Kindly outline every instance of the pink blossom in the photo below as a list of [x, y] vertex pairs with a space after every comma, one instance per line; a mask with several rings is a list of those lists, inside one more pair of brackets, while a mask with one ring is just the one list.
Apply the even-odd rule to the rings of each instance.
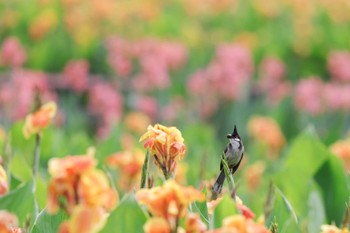
[[283, 61], [277, 58], [271, 57], [267, 57], [263, 59], [260, 65], [260, 74], [262, 78], [265, 78], [273, 80], [281, 80], [285, 74], [285, 67]]
[[162, 110], [162, 115], [161, 115], [164, 120], [168, 122], [172, 122], [176, 120], [180, 115], [186, 111], [186, 103], [185, 99], [181, 96], [174, 96], [171, 100], [169, 104], [165, 106]]
[[136, 99], [135, 108], [138, 110], [145, 113], [146, 114], [151, 118], [153, 119], [157, 116], [158, 110], [158, 103], [156, 99], [152, 97], [148, 96], [141, 96]]
[[295, 88], [294, 98], [294, 102], [296, 106], [298, 109], [309, 113], [313, 115], [316, 115], [320, 113], [324, 110], [323, 105], [323, 93], [324, 83], [317, 77], [310, 77], [306, 79], [301, 79], [298, 83]]
[[349, 111], [350, 109], [350, 86], [348, 83], [347, 85], [335, 83], [327, 83], [324, 88], [324, 97], [326, 106], [331, 110], [342, 110]]
[[335, 51], [331, 52], [328, 58], [328, 69], [334, 79], [338, 81], [349, 82], [350, 80], [350, 53], [346, 51]]
[[98, 81], [92, 85], [89, 91], [89, 100], [88, 107], [91, 113], [99, 117], [100, 121], [100, 125], [106, 133], [111, 128], [116, 121], [120, 119], [123, 111], [123, 98], [117, 90], [110, 84], [106, 82], [102, 81]]
[[46, 102], [50, 100], [56, 100], [56, 94], [50, 89], [47, 77], [44, 73], [38, 71], [20, 70], [15, 70], [9, 82], [5, 84], [0, 87], [0, 103], [4, 109], [6, 113], [11, 119], [16, 120], [20, 119], [27, 115], [31, 110], [36, 93], [39, 92], [43, 102]]
[[117, 37], [110, 37], [106, 40], [107, 56], [107, 60], [110, 65], [117, 75], [121, 77], [126, 77], [130, 75], [132, 71], [132, 65], [131, 56], [132, 58], [131, 50], [131, 46], [130, 42], [124, 39]]
[[89, 63], [85, 60], [77, 60], [75, 61], [71, 61], [67, 63], [64, 69], [63, 78], [63, 80], [64, 86], [68, 87], [79, 93], [84, 91], [87, 90], [88, 86], [89, 78]]
[[25, 62], [27, 57], [26, 53], [19, 40], [15, 37], [9, 37], [7, 38], [6, 38], [2, 45], [1, 51], [0, 54], [0, 64], [7, 65], [13, 67], [21, 67], [24, 63]]
[[[250, 52], [247, 48], [239, 44], [224, 44], [219, 47], [214, 58], [206, 69], [197, 71], [194, 75], [190, 76], [187, 85], [190, 91], [196, 92], [197, 91], [207, 94], [209, 90], [225, 100], [236, 100], [242, 97], [246, 88], [246, 86], [252, 75], [253, 69], [253, 64]], [[196, 87], [196, 84], [200, 84], [200, 87]]]
[[267, 103], [272, 106], [274, 106], [280, 103], [280, 101], [289, 95], [292, 89], [292, 87], [289, 81], [281, 81], [277, 83], [276, 83], [274, 87], [273, 86], [267, 94]]

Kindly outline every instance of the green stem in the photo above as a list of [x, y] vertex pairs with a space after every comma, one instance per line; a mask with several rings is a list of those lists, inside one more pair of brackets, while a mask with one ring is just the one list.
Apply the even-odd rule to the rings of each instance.
[[235, 185], [234, 181], [233, 176], [231, 173], [226, 160], [225, 153], [223, 153], [222, 156], [221, 160], [223, 165], [223, 167], [225, 174], [227, 182], [228, 182], [229, 190], [234, 199], [235, 199]]
[[141, 183], [140, 188], [145, 188], [146, 184], [148, 171], [149, 163], [149, 150], [147, 150], [144, 161], [142, 169]]
[[37, 215], [38, 217], [39, 212], [39, 208], [37, 199], [36, 198], [36, 191], [37, 181], [36, 181], [38, 174], [40, 158], [40, 151], [41, 137], [39, 133], [37, 133], [35, 137], [35, 146], [34, 153], [33, 172], [33, 186], [32, 191], [34, 196], [35, 214], [35, 219]]
[[41, 137], [39, 133], [37, 133], [35, 137], [36, 137], [35, 140], [35, 146], [34, 155], [33, 172], [33, 177], [35, 178], [37, 176], [39, 167], [40, 157], [40, 151]]

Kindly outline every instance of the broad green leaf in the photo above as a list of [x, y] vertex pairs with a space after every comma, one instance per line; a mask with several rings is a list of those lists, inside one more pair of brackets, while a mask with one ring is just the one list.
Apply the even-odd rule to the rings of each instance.
[[214, 228], [218, 228], [222, 226], [222, 222], [226, 217], [238, 214], [237, 208], [235, 203], [233, 199], [228, 195], [224, 195], [222, 199], [219, 203], [214, 210], [213, 214], [213, 218]]
[[58, 232], [59, 227], [62, 222], [68, 219], [68, 215], [62, 211], [60, 211], [56, 214], [55, 215], [51, 215], [47, 213], [46, 209], [43, 209], [37, 217], [36, 221], [35, 221], [32, 229], [32, 233], [44, 233], [42, 232], [49, 233], [54, 233]]
[[28, 182], [28, 183], [22, 185], [16, 189], [8, 193], [0, 198], [0, 209], [4, 209], [7, 210], [12, 213], [16, 214], [19, 220], [20, 225], [23, 225], [27, 220], [29, 217], [31, 222], [34, 222], [35, 205], [34, 204], [34, 196], [32, 192], [33, 183], [32, 182]]
[[136, 233], [143, 232], [143, 225], [147, 222], [147, 217], [144, 211], [139, 205], [136, 200], [134, 194], [129, 194], [116, 208], [110, 215], [107, 221], [105, 226], [101, 232], [104, 233], [126, 233], [124, 232], [132, 233]]
[[308, 232], [311, 233], [319, 233], [320, 231], [320, 227], [325, 221], [326, 216], [325, 215], [325, 211], [322, 198], [320, 194], [317, 190], [315, 190], [310, 193], [308, 201], [308, 206], [309, 210], [307, 219], [308, 225]]
[[327, 161], [319, 170], [315, 176], [315, 180], [319, 185], [322, 191], [325, 205], [327, 218], [329, 223], [335, 221], [338, 226], [341, 222], [346, 208], [345, 202], [346, 203], [349, 197], [350, 193], [349, 187], [347, 184], [347, 180], [343, 165], [339, 158], [333, 155], [331, 155]]
[[17, 179], [23, 182], [26, 182], [32, 179], [32, 171], [28, 164], [25, 160], [25, 158], [20, 155], [15, 155], [12, 159], [10, 163], [10, 169], [12, 176], [13, 176]]
[[311, 189], [311, 185], [313, 184], [314, 175], [325, 162], [330, 155], [326, 147], [322, 144], [314, 133], [309, 130], [307, 130], [296, 138], [292, 145], [284, 163], [283, 170], [275, 175], [275, 180], [276, 182], [288, 199], [293, 205], [298, 216], [301, 215], [306, 215], [308, 210], [304, 200], [308, 200]]
[[36, 180], [36, 190], [35, 195], [37, 202], [38, 200], [39, 209], [43, 209], [46, 205], [47, 201], [47, 183], [41, 177], [37, 177]]
[[292, 232], [296, 233], [300, 232], [300, 230], [298, 226], [298, 222], [296, 214], [292, 206], [288, 200], [279, 189], [275, 188], [275, 194], [274, 196], [273, 207], [269, 216], [267, 217], [266, 222], [266, 226], [269, 227], [273, 221], [274, 223], [275, 219], [278, 225], [279, 233]]
[[205, 196], [205, 200], [201, 202], [195, 202], [191, 205], [192, 207], [192, 211], [199, 214], [199, 215], [204, 223], [206, 223], [207, 226], [209, 226], [209, 220], [207, 204], [206, 198], [207, 196], [207, 189], [205, 188], [203, 188], [202, 192]]

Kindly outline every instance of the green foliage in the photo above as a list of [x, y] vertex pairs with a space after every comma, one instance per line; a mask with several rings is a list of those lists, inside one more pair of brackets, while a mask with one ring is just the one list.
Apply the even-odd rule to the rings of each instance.
[[119, 204], [115, 210], [113, 210], [108, 219], [106, 224], [101, 233], [121, 233], [125, 232], [136, 233], [143, 231], [143, 226], [147, 219], [147, 217], [143, 209], [139, 205], [136, 201], [134, 194], [128, 194]]
[[235, 203], [233, 199], [228, 195], [224, 195], [222, 199], [219, 204], [218, 204], [214, 210], [213, 217], [212, 218], [214, 228], [218, 228], [222, 226], [222, 221], [227, 217], [236, 214], [238, 214], [238, 211]]
[[48, 232], [46, 233], [54, 232], [58, 232], [59, 227], [62, 222], [68, 219], [68, 215], [63, 212], [64, 211], [59, 211], [58, 213], [53, 215], [47, 213], [46, 209], [44, 209], [39, 213], [31, 231], [33, 233], [37, 233]]
[[339, 158], [335, 157], [337, 156], [330, 155], [328, 159], [315, 175], [315, 179], [319, 186], [323, 195], [323, 199], [325, 206], [327, 218], [329, 223], [335, 222], [339, 226], [345, 213], [346, 207], [345, 203], [346, 203], [350, 195], [349, 187], [347, 183], [347, 179], [345, 174], [343, 165]]
[[206, 202], [207, 196], [207, 191], [204, 187], [202, 191], [202, 192], [205, 196], [205, 200], [201, 202], [195, 202], [191, 205], [192, 209], [193, 212], [198, 213], [201, 218], [202, 221], [209, 227], [210, 220], [208, 212], [207, 201]]
[[14, 190], [1, 197], [0, 198], [0, 209], [4, 209], [10, 211], [8, 212], [14, 213], [18, 217], [20, 225], [24, 226], [27, 221], [29, 220], [29, 222], [34, 222], [35, 214], [34, 201], [34, 197], [32, 191], [33, 185], [32, 181], [27, 183], [23, 183], [21, 186]]
[[275, 188], [272, 204], [272, 208], [270, 213], [266, 220], [266, 226], [269, 226], [275, 222], [276, 223], [277, 223], [279, 233], [290, 232], [294, 232], [296, 233], [301, 232], [299, 227], [298, 226], [298, 220], [295, 212], [294, 211], [292, 206], [288, 200], [279, 189]]

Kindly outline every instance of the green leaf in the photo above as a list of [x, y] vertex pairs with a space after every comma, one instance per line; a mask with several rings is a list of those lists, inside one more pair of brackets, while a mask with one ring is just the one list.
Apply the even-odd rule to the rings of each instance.
[[117, 207], [110, 215], [105, 226], [101, 232], [104, 233], [122, 233], [126, 232], [131, 233], [136, 233], [143, 232], [143, 225], [147, 222], [147, 217], [144, 211], [139, 205], [136, 200], [134, 194], [129, 194]]
[[320, 141], [313, 131], [307, 130], [296, 138], [292, 145], [284, 163], [283, 170], [275, 175], [275, 180], [278, 186], [288, 198], [293, 205], [298, 216], [307, 214], [308, 210], [307, 205], [305, 205], [305, 200], [308, 200], [311, 187], [314, 181], [314, 176], [322, 165], [323, 165], [330, 155], [327, 149]]
[[279, 231], [277, 232], [281, 233], [288, 232], [292, 232], [296, 233], [301, 231], [300, 230], [298, 226], [298, 222], [296, 214], [289, 201], [288, 200], [279, 189], [275, 188], [275, 192], [273, 204], [273, 207], [269, 216], [267, 217], [266, 222], [266, 226], [270, 226], [275, 220], [278, 225]]
[[344, 214], [346, 209], [346, 203], [349, 197], [350, 192], [349, 187], [347, 184], [347, 180], [343, 165], [339, 158], [333, 155], [331, 155], [324, 165], [321, 167], [315, 176], [316, 181], [319, 185], [322, 191], [324, 203], [325, 203], [326, 213], [329, 224], [334, 221], [338, 225], [340, 225]]
[[319, 233], [320, 231], [320, 227], [325, 221], [325, 211], [322, 198], [320, 194], [317, 190], [315, 190], [310, 193], [308, 201], [308, 206], [309, 210], [308, 217], [308, 232], [311, 233]]
[[203, 188], [202, 192], [205, 196], [205, 197], [204, 201], [200, 202], [194, 202], [192, 205], [192, 211], [199, 214], [199, 215], [204, 223], [206, 223], [207, 226], [209, 226], [209, 218], [207, 204], [206, 200], [207, 194], [207, 189], [205, 188]]
[[8, 193], [0, 198], [0, 209], [4, 209], [7, 210], [12, 213], [16, 214], [19, 220], [19, 222], [22, 226], [26, 221], [29, 216], [32, 223], [34, 220], [35, 207], [34, 202], [34, 197], [32, 191], [33, 184], [32, 182], [28, 182], [28, 183], [22, 185], [16, 189]]
[[149, 161], [149, 150], [147, 150], [146, 153], [144, 161], [142, 168], [142, 170], [141, 183], [140, 188], [145, 188], [147, 179], [148, 168], [149, 166], [148, 167]]
[[65, 212], [61, 211], [54, 215], [51, 215], [47, 213], [46, 209], [43, 209], [37, 217], [32, 229], [32, 233], [37, 233], [35, 232], [42, 233], [40, 232], [50, 233], [54, 233], [58, 232], [59, 227], [61, 223], [69, 218], [67, 214]]
[[221, 227], [222, 223], [222, 222], [226, 217], [231, 216], [238, 213], [236, 205], [233, 199], [228, 195], [224, 195], [222, 199], [219, 204], [218, 204], [214, 210], [213, 214], [213, 218], [214, 228], [218, 228]]
[[47, 183], [41, 177], [37, 177], [36, 180], [36, 189], [35, 196], [39, 206], [39, 209], [44, 209], [45, 205], [46, 207], [47, 199]]
[[25, 162], [25, 158], [19, 155], [15, 155], [11, 161], [10, 164], [10, 170], [12, 175], [17, 179], [23, 182], [27, 182], [32, 179], [32, 172], [30, 167], [26, 161]]

